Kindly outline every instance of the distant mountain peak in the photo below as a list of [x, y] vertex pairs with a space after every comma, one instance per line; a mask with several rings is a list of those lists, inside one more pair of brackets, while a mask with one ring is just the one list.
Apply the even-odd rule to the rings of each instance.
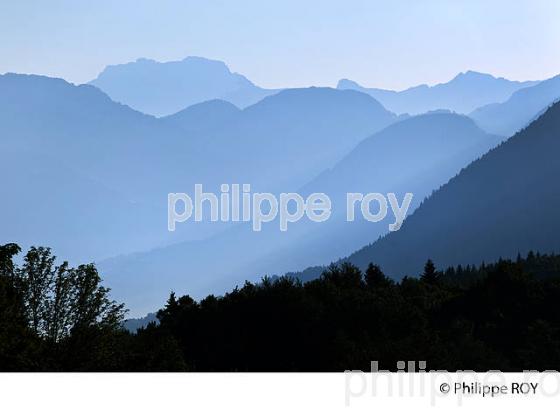
[[319, 106], [336, 106], [338, 110], [352, 106], [356, 109], [358, 106], [362, 109], [371, 109], [388, 117], [392, 118], [396, 117], [395, 114], [386, 109], [379, 101], [371, 96], [361, 92], [351, 89], [337, 89], [329, 87], [313, 87], [287, 89], [265, 98], [260, 103], [248, 108], [261, 110], [273, 105], [282, 104], [294, 111], [297, 106], [297, 110], [312, 111]]
[[356, 82], [345, 78], [344, 79], [340, 79], [337, 84], [337, 88], [345, 88], [349, 86], [356, 87], [356, 86], [359, 87], [361, 86]]
[[457, 78], [464, 77], [481, 78], [490, 78], [494, 79], [497, 78], [493, 76], [493, 75], [472, 70], [468, 70], [464, 72], [461, 72], [454, 77]]
[[[45, 101], [50, 100], [50, 105], [58, 97], [64, 96], [72, 99], [81, 98], [85, 100], [89, 99], [90, 104], [94, 101], [108, 102], [113, 102], [109, 96], [97, 87], [87, 84], [76, 85], [60, 78], [34, 74], [7, 73], [0, 76], [0, 86], [4, 95], [10, 90], [17, 93], [17, 98], [28, 98], [31, 96], [39, 97]], [[132, 111], [127, 106], [126, 109]], [[123, 107], [119, 103], [118, 106]]]
[[461, 82], [465, 81], [474, 83], [475, 82], [483, 82], [488, 83], [493, 82], [497, 83], [502, 82], [506, 83], [519, 84], [519, 81], [514, 81], [508, 80], [502, 77], [495, 77], [494, 75], [471, 70], [467, 70], [456, 75], [452, 80], [444, 84], [451, 84], [457, 82]]
[[560, 99], [560, 75], [540, 82], [535, 85], [517, 90], [506, 100], [502, 102], [493, 104], [489, 104], [478, 108], [469, 114], [480, 126], [490, 132], [506, 135], [512, 135], [530, 122], [551, 104]]
[[201, 62], [206, 63], [217, 64], [222, 65], [229, 68], [226, 63], [220, 60], [205, 58], [207, 57], [197, 56], [187, 56], [180, 61], [185, 62]]
[[137, 58], [136, 60], [124, 63], [107, 65], [99, 74], [95, 81], [104, 75], [109, 71], [119, 70], [125, 67], [131, 67], [138, 66], [142, 67], [149, 66], [154, 67], [187, 66], [191, 65], [205, 67], [211, 67], [220, 69], [229, 74], [234, 74], [224, 62], [217, 60], [208, 59], [203, 57], [195, 56], [188, 56], [180, 60], [158, 61], [153, 59], [142, 57]]
[[177, 125], [185, 131], [194, 135], [205, 135], [209, 132], [217, 129], [224, 124], [235, 119], [242, 111], [235, 105], [223, 100], [215, 99], [193, 105], [172, 115], [161, 118], [165, 121]]
[[129, 63], [108, 66], [90, 83], [104, 91], [114, 100], [130, 106], [138, 111], [157, 116], [166, 116], [180, 111], [191, 105], [214, 99], [220, 99], [228, 101], [241, 108], [254, 104], [266, 96], [277, 92], [277, 90], [267, 90], [259, 87], [242, 75], [231, 71], [224, 62], [197, 56], [188, 56], [178, 61], [159, 62], [151, 59], [141, 58]]
[[159, 63], [155, 60], [142, 57], [138, 58], [133, 62], [138, 63]]
[[489, 104], [505, 101], [515, 92], [522, 88], [528, 87], [536, 84], [536, 82], [528, 81], [524, 82], [512, 81], [502, 78], [497, 78], [490, 74], [469, 70], [458, 74], [448, 82], [436, 84], [432, 86], [422, 84], [400, 91], [396, 91], [374, 88], [366, 88], [351, 80], [343, 79], [338, 82], [337, 89], [351, 89], [363, 92], [375, 98], [389, 110], [398, 114], [408, 113], [413, 115], [439, 109], [448, 109], [452, 111], [467, 114], [479, 107]]

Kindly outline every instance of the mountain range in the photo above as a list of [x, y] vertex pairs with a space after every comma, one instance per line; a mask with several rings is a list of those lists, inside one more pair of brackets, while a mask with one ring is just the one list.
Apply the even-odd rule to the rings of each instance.
[[[262, 90], [220, 62], [191, 57], [171, 64], [145, 60], [107, 68], [93, 83], [77, 86], [60, 79], [32, 75], [6, 74], [0, 76], [0, 148], [4, 158], [0, 164], [9, 198], [0, 204], [1, 242], [19, 242], [22, 246], [47, 245], [72, 263], [98, 261], [116, 298], [124, 300], [135, 314], [145, 313], [161, 303], [171, 289], [197, 296], [223, 291], [248, 279], [294, 271], [346, 257], [362, 267], [369, 261], [377, 262], [394, 277], [415, 273], [428, 256], [442, 266], [460, 263], [475, 263], [532, 249], [546, 251], [557, 249], [549, 228], [537, 229], [538, 198], [556, 204], [552, 177], [558, 174], [554, 164], [557, 105], [546, 111], [560, 96], [560, 76], [539, 82], [515, 82], [473, 72], [462, 73], [448, 83], [403, 91], [367, 90], [342, 81], [338, 89], [310, 87], [298, 89]], [[329, 222], [318, 224], [302, 221], [281, 234], [276, 226], [268, 225], [257, 235], [246, 224], [184, 222], [174, 234], [167, 231], [167, 193], [176, 192], [192, 193], [194, 184], [202, 183], [206, 192], [218, 192], [222, 183], [251, 184], [252, 192], [326, 192], [332, 199], [334, 212]], [[395, 192], [400, 199], [407, 191], [415, 194], [409, 213], [417, 209], [398, 232], [387, 233], [387, 223], [373, 224], [364, 221], [344, 222], [346, 192]], [[554, 219], [553, 211], [543, 205], [542, 218]], [[480, 224], [466, 208], [482, 211]], [[532, 198], [514, 198], [515, 190]], [[306, 270], [311, 277], [321, 269]], [[402, 110], [391, 103], [413, 108]]]
[[497, 103], [505, 101], [516, 91], [537, 84], [537, 81], [513, 81], [502, 78], [497, 78], [491, 75], [472, 71], [468, 71], [459, 74], [448, 82], [430, 86], [424, 84], [401, 91], [397, 91], [374, 88], [366, 88], [351, 80], [343, 79], [338, 82], [337, 89], [351, 89], [363, 92], [375, 98], [389, 110], [398, 114], [407, 113], [412, 115], [440, 109], [447, 109], [458, 113], [467, 114], [479, 107], [492, 103]]
[[144, 58], [125, 64], [107, 66], [97, 77], [89, 83], [104, 91], [114, 100], [127, 105], [139, 111], [159, 117], [173, 114], [191, 105], [214, 99], [221, 99], [232, 103], [240, 108], [244, 108], [280, 90], [268, 90], [257, 86], [242, 75], [231, 72], [223, 62], [199, 57], [188, 57], [182, 60], [163, 63]]
[[[291, 225], [287, 232], [280, 232], [277, 225], [264, 225], [262, 232], [253, 232], [249, 224], [241, 224], [201, 241], [189, 241], [158, 249], [112, 259], [100, 264], [109, 283], [121, 297], [127, 300], [130, 307], [136, 309], [143, 304], [156, 305], [169, 292], [168, 284], [175, 284], [174, 290], [199, 297], [209, 293], [224, 291], [249, 279], [256, 279], [265, 274], [280, 274], [286, 271], [299, 269], [310, 264], [329, 262], [333, 257], [340, 257], [369, 243], [388, 231], [388, 222], [374, 224], [360, 219], [352, 224], [345, 221], [345, 192], [395, 192], [401, 199], [405, 192], [413, 192], [415, 196], [411, 211], [429, 194], [471, 162], [499, 143], [503, 138], [485, 133], [470, 118], [456, 114], [439, 112], [401, 120], [366, 138], [331, 168], [301, 188], [294, 190], [305, 196], [312, 192], [322, 192], [328, 194], [332, 202], [333, 213], [328, 221], [318, 224], [303, 220]], [[134, 283], [129, 282], [132, 275], [135, 279]]]
[[[125, 104], [141, 112], [159, 117], [172, 115], [192, 105], [218, 99], [229, 102], [240, 108], [244, 108], [280, 91], [279, 89], [265, 89], [257, 86], [243, 75], [231, 72], [224, 62], [198, 57], [187, 57], [180, 61], [160, 62], [143, 58], [124, 64], [107, 66], [97, 77], [89, 83], [101, 89], [115, 101]], [[513, 81], [474, 71], [468, 71], [459, 74], [450, 81], [432, 86], [424, 84], [398, 91], [364, 87], [351, 80], [343, 79], [338, 82], [337, 88], [354, 90], [370, 95], [378, 101], [388, 110], [397, 114], [420, 114], [439, 109], [447, 109], [458, 113], [467, 114], [485, 105], [505, 102], [515, 91], [538, 84], [538, 81]]]
[[[164, 206], [157, 207], [158, 193], [169, 189], [169, 178], [181, 172], [182, 154], [172, 147], [180, 144], [185, 136], [153, 118], [116, 103], [92, 85], [74, 86], [62, 80], [38, 76], [7, 74], [0, 77], [0, 144], [4, 158], [2, 164], [6, 175], [10, 175], [8, 183], [10, 196], [0, 204], [0, 213], [3, 241], [17, 241], [24, 246], [45, 243], [59, 250], [62, 257], [81, 262], [113, 255], [115, 251], [128, 252], [152, 246], [162, 240], [166, 234]], [[154, 166], [155, 158], [167, 158]], [[166, 144], [161, 140], [165, 134]]]
[[560, 98], [560, 76], [556, 76], [534, 86], [521, 89], [512, 94], [511, 97], [502, 103], [494, 103], [478, 108], [469, 114], [482, 128], [490, 132], [511, 136], [529, 123], [542, 113], [552, 104]]
[[386, 110], [371, 97], [357, 92], [315, 88], [286, 90], [242, 111], [223, 101], [212, 101], [193, 106], [173, 116], [159, 119], [139, 112], [113, 101], [97, 88], [89, 85], [76, 86], [59, 79], [29, 75], [7, 74], [0, 77], [0, 145], [6, 158], [3, 164], [6, 174], [12, 175], [9, 183], [12, 200], [0, 204], [3, 241], [19, 241], [23, 246], [47, 242], [63, 257], [75, 261], [99, 260], [115, 255], [154, 248], [181, 240], [200, 239], [222, 229], [218, 224], [187, 224], [174, 235], [167, 233], [167, 193], [172, 192], [191, 192], [195, 183], [202, 183], [210, 191], [217, 191], [221, 183], [249, 183], [265, 191], [300, 186], [334, 163], [362, 139], [396, 120], [396, 116]]
[[[333, 203], [334, 213], [330, 220], [320, 224], [310, 224], [312, 229], [304, 233], [306, 237], [288, 242], [284, 249], [276, 252], [277, 256], [272, 266], [277, 266], [289, 271], [342, 256], [369, 243], [388, 232], [388, 224], [394, 222], [370, 223], [360, 216], [352, 223], [346, 222], [346, 196], [348, 192], [368, 193], [372, 192], [395, 193], [400, 200], [408, 193], [414, 193], [408, 212], [408, 216], [428, 196], [474, 160], [480, 157], [503, 141], [504, 137], [489, 134], [483, 131], [468, 117], [452, 113], [434, 112], [402, 120], [367, 138], [332, 168], [327, 170], [300, 190], [303, 195], [315, 192], [326, 192]], [[294, 230], [301, 230], [305, 223], [298, 223]]]

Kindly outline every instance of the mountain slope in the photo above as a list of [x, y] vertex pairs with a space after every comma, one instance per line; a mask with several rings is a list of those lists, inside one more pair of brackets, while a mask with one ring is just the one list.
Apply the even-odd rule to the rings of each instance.
[[[1, 204], [1, 242], [17, 241], [24, 244], [53, 246], [64, 259], [84, 261], [146, 248], [161, 242], [166, 234], [165, 207], [159, 206], [157, 198], [165, 194], [166, 186], [180, 170], [183, 158], [174, 148], [184, 140], [182, 133], [169, 127], [155, 119], [114, 102], [93, 86], [74, 86], [62, 80], [36, 76], [8, 74], [0, 76], [0, 147], [4, 156], [1, 169], [9, 176], [7, 184], [9, 194]], [[155, 158], [167, 158], [156, 169], [149, 166]]]
[[[135, 111], [126, 106], [113, 102], [107, 95], [90, 85], [75, 86], [59, 79], [28, 75], [7, 74], [0, 77], [0, 125], [2, 132], [2, 144], [33, 150], [52, 157], [69, 168], [76, 169], [134, 200], [150, 200], [172, 186], [172, 181], [181, 180], [179, 172], [189, 153], [179, 149], [185, 146], [185, 135], [181, 130], [164, 123], [153, 117]], [[156, 167], [150, 167], [155, 158], [166, 158]], [[167, 183], [161, 186], [161, 180], [164, 175]]]
[[322, 192], [328, 194], [332, 202], [333, 214], [329, 220], [319, 224], [302, 221], [292, 227], [283, 236], [282, 246], [277, 244], [272, 256], [261, 261], [260, 270], [278, 274], [286, 271], [302, 269], [309, 265], [327, 263], [375, 240], [388, 231], [388, 224], [396, 222], [390, 211], [385, 221], [374, 223], [366, 222], [358, 209], [356, 219], [353, 223], [346, 222], [346, 193], [351, 192], [367, 193], [376, 192], [386, 194], [392, 191], [401, 202], [406, 193], [413, 193], [414, 197], [408, 212], [409, 216], [430, 193], [444, 184], [464, 167], [500, 143], [502, 137], [487, 134], [475, 125], [470, 118], [456, 114], [442, 113], [432, 113], [410, 118], [396, 123], [367, 138], [332, 168], [326, 171], [299, 191], [305, 196], [313, 192]]
[[[197, 183], [204, 183], [214, 190], [224, 183], [251, 183], [253, 191], [260, 190], [275, 192], [282, 190], [293, 191], [316, 176], [326, 168], [334, 164], [364, 138], [394, 122], [397, 118], [369, 96], [358, 92], [311, 87], [313, 88], [283, 90], [241, 111], [232, 122], [226, 122], [223, 127], [214, 130], [205, 138], [196, 138], [192, 150], [198, 154], [191, 159], [190, 168], [195, 171], [183, 180], [183, 189], [187, 189]], [[200, 178], [203, 169], [205, 178]]]
[[[241, 111], [232, 122], [202, 138], [194, 138], [193, 156], [188, 165], [192, 172], [174, 192], [192, 193], [194, 183], [203, 183], [205, 192], [218, 192], [221, 183], [251, 183], [251, 192], [293, 192], [327, 168], [331, 167], [362, 140], [397, 120], [396, 116], [386, 110], [374, 99], [362, 93], [323, 88], [285, 90]], [[178, 243], [144, 252], [111, 259], [101, 265], [115, 294], [127, 300], [127, 306], [139, 313], [145, 313], [159, 305], [172, 286], [178, 291], [184, 289], [195, 295], [224, 290], [238, 282], [240, 277], [246, 278], [252, 262], [274, 248], [278, 227], [274, 226], [263, 229], [273, 233], [273, 239], [264, 240], [263, 236], [247, 234], [245, 227], [236, 227], [207, 239]], [[175, 239], [182, 239], [181, 233], [191, 231], [197, 224], [190, 222], [178, 226], [177, 232], [170, 235]]]
[[230, 102], [242, 108], [257, 102], [266, 96], [277, 92], [279, 90], [265, 90], [255, 85], [242, 75], [231, 72], [223, 62], [197, 57], [188, 57], [182, 60], [162, 63], [147, 59], [139, 59], [134, 62], [106, 67], [90, 84], [99, 88], [109, 95], [113, 100], [126, 104], [139, 111], [157, 116], [163, 116], [175, 113], [191, 105], [214, 99], [222, 99]]
[[557, 215], [560, 204], [560, 191], [557, 178], [560, 173], [560, 104], [556, 103], [539, 118], [519, 133], [469, 166], [425, 202], [404, 224], [400, 231], [393, 233], [350, 256], [348, 260], [363, 267], [370, 262], [379, 263], [388, 274], [397, 277], [419, 273], [426, 259], [431, 258], [440, 266], [447, 266], [496, 260], [500, 257], [515, 257], [518, 252], [525, 253], [530, 250], [545, 252], [558, 252], [560, 248], [560, 220]]
[[503, 135], [512, 135], [533, 120], [553, 103], [560, 98], [560, 75], [537, 84], [534, 86], [522, 89], [516, 92], [505, 102], [498, 104], [492, 104], [481, 107], [469, 114], [481, 127], [489, 132], [494, 132]]
[[4, 194], [0, 207], [0, 239], [1, 243], [14, 242], [26, 248], [31, 246], [46, 245], [53, 247], [64, 258], [80, 263], [92, 262], [92, 258], [104, 258], [114, 255], [116, 250], [122, 252], [145, 249], [162, 239], [164, 232], [151, 217], [155, 213], [153, 209], [145, 204], [135, 202], [78, 171], [59, 164], [57, 158], [48, 157], [32, 151], [1, 148], [3, 159], [0, 163], [0, 172], [4, 177], [2, 187]]
[[433, 86], [421, 85], [398, 92], [394, 91], [372, 88], [365, 88], [350, 80], [340, 80], [337, 89], [354, 89], [368, 94], [375, 98], [391, 111], [399, 113], [419, 114], [438, 109], [448, 109], [460, 113], [466, 114], [483, 105], [505, 101], [514, 92], [522, 88], [537, 84], [530, 81], [524, 82], [512, 81], [502, 78], [496, 78], [490, 75], [471, 71], [459, 74], [449, 82]]
[[[9, 160], [5, 160], [3, 170], [10, 175], [11, 199], [3, 204], [1, 241], [10, 242], [16, 238], [23, 244], [49, 244], [64, 258], [82, 261], [85, 254], [89, 260], [154, 248], [176, 242], [205, 238], [226, 227], [218, 223], [185, 223], [173, 234], [167, 233], [167, 195], [171, 192], [192, 192], [195, 183], [202, 183], [207, 191], [218, 192], [222, 183], [249, 183], [265, 192], [275, 189], [295, 189], [332, 164], [364, 138], [395, 120], [395, 115], [387, 111], [374, 99], [361, 93], [328, 89], [290, 90], [268, 98], [242, 111], [225, 102], [212, 101], [193, 107], [174, 116], [160, 119], [137, 112], [127, 106], [115, 102], [97, 88], [89, 85], [75, 86], [59, 79], [37, 76], [7, 74], [0, 76], [0, 147]], [[33, 218], [27, 218], [29, 195], [25, 190], [31, 186], [38, 190], [43, 205]], [[83, 228], [78, 236], [72, 228], [77, 220]]]
[[215, 131], [230, 122], [235, 120], [240, 114], [241, 110], [231, 103], [221, 100], [212, 100], [195, 104], [172, 115], [161, 118], [161, 120], [180, 128], [185, 131], [188, 135], [203, 135]]
[[396, 192], [401, 200], [403, 192], [413, 192], [416, 196], [411, 209], [415, 208], [423, 198], [454, 175], [462, 168], [497, 144], [501, 138], [484, 133], [467, 117], [454, 114], [437, 113], [412, 118], [395, 123], [364, 140], [336, 165], [298, 191], [305, 196], [311, 192], [326, 192], [333, 202], [333, 214], [328, 221], [318, 224], [302, 220], [290, 226], [287, 232], [280, 232], [277, 223], [265, 224], [261, 232], [253, 232], [248, 224], [241, 224], [203, 241], [192, 241], [107, 261], [101, 265], [113, 289], [128, 302], [128, 306], [142, 314], [161, 303], [171, 287], [178, 292], [187, 292], [196, 297], [211, 293], [220, 293], [248, 279], [254, 279], [266, 274], [275, 274], [297, 269], [316, 263], [326, 263], [374, 240], [386, 231], [392, 220], [374, 224], [359, 219], [353, 223], [345, 222], [345, 192]]

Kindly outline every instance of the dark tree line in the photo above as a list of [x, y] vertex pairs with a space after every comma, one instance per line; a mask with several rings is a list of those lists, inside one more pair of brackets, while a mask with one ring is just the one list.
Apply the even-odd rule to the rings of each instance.
[[339, 371], [351, 369], [370, 370], [370, 361], [377, 360], [383, 369], [394, 370], [398, 360], [426, 361], [428, 369], [463, 370], [560, 370], [560, 256], [529, 253], [528, 257], [486, 265], [457, 267], [439, 271], [431, 260], [417, 278], [406, 277], [397, 283], [385, 276], [379, 267], [371, 263], [364, 273], [351, 264], [332, 265], [317, 279], [304, 284], [291, 278], [265, 278], [258, 284], [248, 283], [220, 297], [209, 296], [200, 301], [173, 294], [157, 315], [160, 324], [152, 323], [133, 334], [123, 329], [124, 306], [111, 300], [94, 265], [85, 265], [71, 269], [66, 262], [58, 265], [48, 248], [33, 248], [24, 256], [22, 266], [16, 266], [14, 258], [20, 250], [16, 244], [0, 246], [0, 370], [155, 371]]

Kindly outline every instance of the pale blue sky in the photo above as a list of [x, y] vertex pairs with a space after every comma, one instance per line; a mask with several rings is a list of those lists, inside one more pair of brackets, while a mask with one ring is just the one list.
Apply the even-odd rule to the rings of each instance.
[[450, 80], [456, 73], [470, 69], [519, 80], [548, 78], [560, 72], [560, 0], [485, 1], [481, 0], [335, 1], [284, 0], [280, 1], [145, 0], [51, 1], [24, 1], [0, 2], [0, 72], [28, 72], [60, 77], [78, 83], [92, 80], [105, 65], [127, 62], [143, 57], [164, 61], [181, 59], [188, 55], [197, 55], [225, 61], [233, 71], [240, 72], [259, 85], [267, 87], [291, 87], [315, 85], [334, 86], [339, 78], [350, 78], [368, 86], [400, 89], [420, 83], [435, 83]]

